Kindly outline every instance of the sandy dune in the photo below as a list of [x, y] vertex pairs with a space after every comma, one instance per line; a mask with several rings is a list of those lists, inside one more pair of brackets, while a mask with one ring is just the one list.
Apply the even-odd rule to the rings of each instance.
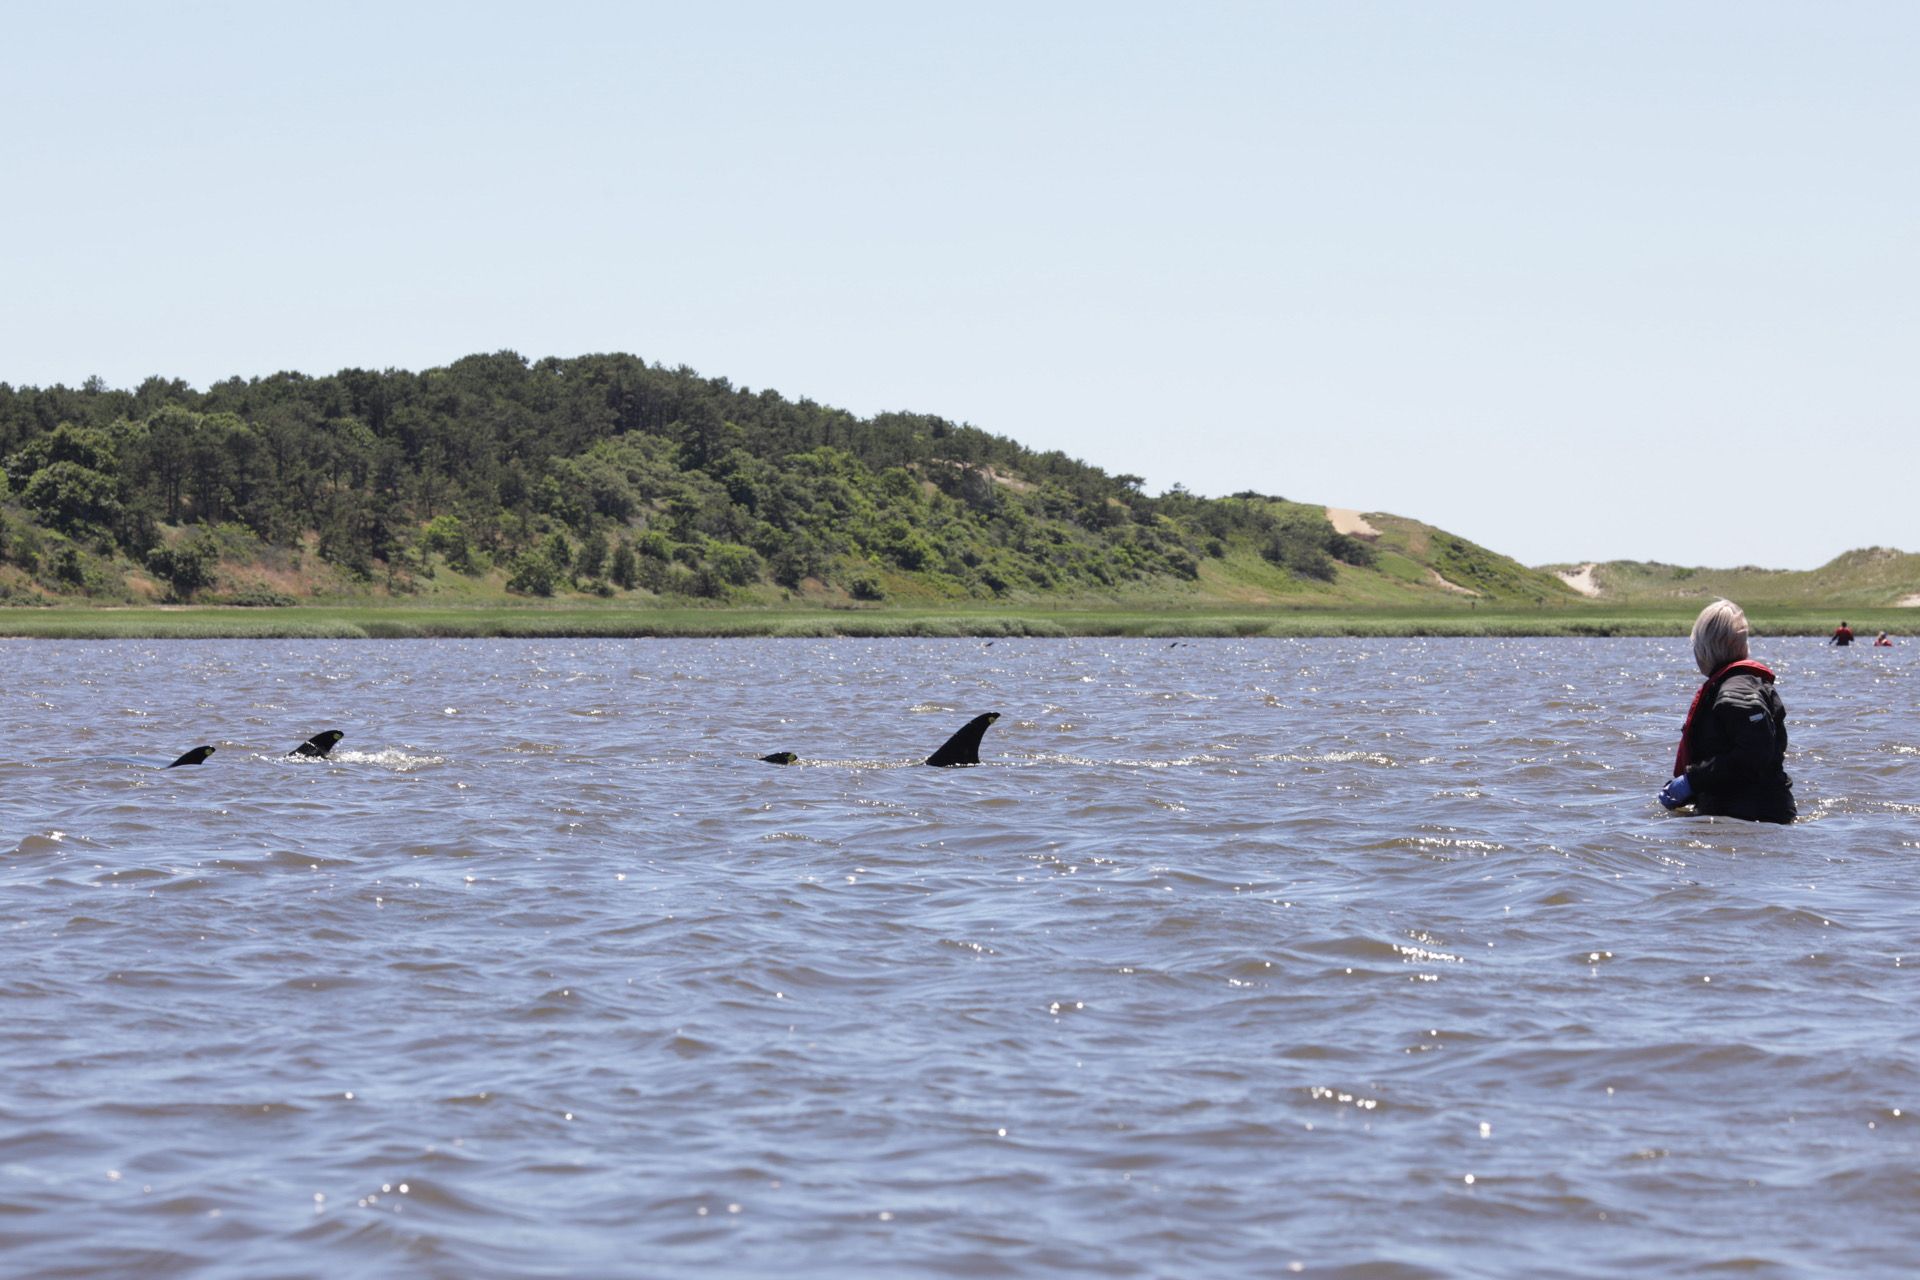
[[1327, 517], [1337, 533], [1368, 540], [1380, 537], [1380, 531], [1368, 523], [1358, 510], [1329, 507], [1325, 509]]
[[1600, 593], [1600, 589], [1594, 577], [1595, 563], [1587, 563], [1572, 571], [1556, 571], [1556, 576], [1569, 587], [1584, 596], [1597, 597]]
[[[1376, 540], [1381, 536], [1379, 530], [1368, 522], [1362, 513], [1355, 509], [1327, 507], [1324, 512], [1337, 533], [1368, 541]], [[1473, 597], [1481, 597], [1483, 593], [1448, 580], [1430, 566], [1427, 570], [1428, 584], [1448, 592]]]
[[1481, 597], [1483, 593], [1448, 580], [1435, 569], [1429, 567], [1427, 571], [1428, 579], [1430, 584], [1441, 588], [1449, 592], [1472, 597]]

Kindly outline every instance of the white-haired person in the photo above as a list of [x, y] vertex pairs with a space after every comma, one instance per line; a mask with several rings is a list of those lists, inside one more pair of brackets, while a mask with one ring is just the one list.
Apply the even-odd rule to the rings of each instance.
[[1774, 672], [1749, 657], [1749, 629], [1743, 610], [1723, 598], [1703, 608], [1692, 629], [1693, 658], [1705, 678], [1688, 711], [1671, 780], [1658, 796], [1669, 811], [1691, 804], [1696, 813], [1779, 823], [1791, 823], [1796, 815], [1790, 779], [1782, 766], [1788, 743], [1785, 707], [1776, 689]]

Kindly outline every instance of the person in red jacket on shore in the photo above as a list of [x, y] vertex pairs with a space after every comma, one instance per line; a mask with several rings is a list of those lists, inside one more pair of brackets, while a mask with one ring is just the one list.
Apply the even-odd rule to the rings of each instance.
[[1691, 631], [1695, 663], [1706, 679], [1697, 692], [1687, 714], [1670, 781], [1658, 799], [1670, 811], [1690, 804], [1696, 813], [1789, 824], [1796, 816], [1791, 780], [1782, 766], [1788, 743], [1785, 706], [1775, 688], [1774, 672], [1749, 657], [1747, 619], [1738, 606], [1723, 598], [1705, 607]]

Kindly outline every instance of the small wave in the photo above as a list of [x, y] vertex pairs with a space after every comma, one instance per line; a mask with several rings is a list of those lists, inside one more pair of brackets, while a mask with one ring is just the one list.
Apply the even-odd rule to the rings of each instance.
[[1252, 757], [1256, 762], [1273, 763], [1327, 764], [1346, 763], [1363, 763], [1388, 768], [1398, 768], [1401, 764], [1393, 757], [1382, 753], [1354, 750], [1342, 750], [1310, 755], [1292, 753], [1262, 754]]
[[996, 763], [1009, 764], [1018, 763], [1028, 765], [1057, 764], [1096, 768], [1102, 767], [1160, 769], [1227, 763], [1229, 758], [1204, 753], [1200, 753], [1164, 760], [1133, 758], [1121, 758], [1106, 760], [1065, 753], [1041, 752], [1023, 761], [1001, 761]]
[[258, 873], [273, 870], [319, 871], [324, 869], [349, 868], [356, 864], [350, 859], [277, 848], [258, 858], [243, 858], [228, 856], [213, 858], [205, 864], [213, 869], [243, 873]]
[[918, 757], [910, 759], [887, 760], [861, 759], [801, 759], [793, 768], [832, 768], [854, 770], [887, 770], [922, 766], [925, 762]]
[[340, 763], [351, 764], [365, 764], [387, 769], [394, 772], [405, 773], [446, 764], [444, 756], [412, 754], [396, 749], [389, 748], [374, 752], [346, 751], [336, 751], [329, 758]]

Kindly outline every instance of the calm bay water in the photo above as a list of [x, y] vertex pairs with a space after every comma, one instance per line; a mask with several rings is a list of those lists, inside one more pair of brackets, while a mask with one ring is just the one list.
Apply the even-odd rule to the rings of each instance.
[[[0, 1274], [66, 1276], [1122, 1276], [1901, 1275], [1920, 1259], [1920, 649], [1830, 651], [1809, 640], [1760, 641], [1788, 702], [1801, 822], [1790, 829], [1665, 815], [1655, 803], [1696, 678], [1682, 640], [794, 641], [0, 643]], [[952, 729], [981, 710], [1002, 711], [974, 770], [916, 766]], [[327, 762], [281, 754], [326, 727], [348, 736]], [[201, 768], [152, 769], [202, 741], [220, 748]], [[779, 769], [754, 758], [784, 748], [807, 763]]]

